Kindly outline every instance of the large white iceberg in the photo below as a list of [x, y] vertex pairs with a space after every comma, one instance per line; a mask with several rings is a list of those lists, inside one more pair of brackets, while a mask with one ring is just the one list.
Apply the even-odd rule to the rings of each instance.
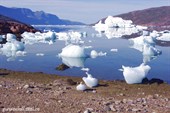
[[87, 57], [86, 53], [85, 55], [84, 47], [79, 46], [81, 45], [76, 45], [70, 44], [68, 45], [62, 49], [62, 51], [59, 55], [59, 56], [64, 57], [80, 57], [78, 58], [83, 57]]
[[100, 21], [96, 24], [92, 27], [94, 27], [96, 31], [98, 31], [100, 35], [99, 36], [103, 33], [108, 39], [115, 38], [119, 38], [125, 35], [131, 35], [135, 33], [137, 33], [143, 30], [143, 29], [147, 29], [146, 27], [138, 26], [137, 24], [137, 26], [133, 24], [134, 23], [130, 20], [125, 20], [119, 17], [116, 17], [108, 16], [102, 24], [102, 21]]
[[150, 66], [146, 65], [143, 63], [139, 66], [135, 67], [128, 67], [122, 66], [123, 70], [123, 75], [125, 79], [125, 81], [129, 84], [142, 83], [142, 80], [146, 77], [148, 73], [151, 68]]
[[130, 20], [123, 20], [122, 18], [118, 17], [108, 16], [105, 21], [105, 25], [106, 25], [111, 28], [114, 27], [123, 27], [121, 28], [128, 27], [133, 27], [134, 26], [132, 21]]

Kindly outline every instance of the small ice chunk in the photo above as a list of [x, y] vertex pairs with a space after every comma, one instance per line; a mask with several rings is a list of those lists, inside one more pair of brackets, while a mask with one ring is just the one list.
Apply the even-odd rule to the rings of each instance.
[[105, 52], [106, 53], [101, 52], [97, 53], [97, 51], [93, 50], [92, 50], [90, 54], [91, 57], [94, 58], [98, 57], [99, 56], [106, 56], [107, 53]]
[[82, 78], [86, 85], [91, 88], [94, 87], [96, 87], [98, 84], [98, 79], [97, 79], [93, 77], [92, 76], [92, 75], [87, 72], [86, 73], [87, 77], [84, 77]]
[[143, 62], [140, 66], [134, 67], [128, 67], [122, 66], [123, 70], [123, 74], [126, 82], [129, 84], [141, 83], [142, 81], [146, 76], [151, 68], [149, 65], [145, 65]]
[[89, 49], [90, 48], [94, 48], [91, 46], [86, 46], [83, 48]]
[[37, 53], [36, 56], [44, 56], [44, 53]]
[[83, 91], [87, 89], [86, 85], [81, 82], [79, 85], [77, 85], [76, 89], [79, 91]]
[[114, 52], [118, 52], [118, 49], [111, 49], [110, 51]]
[[91, 69], [87, 68], [83, 68], [80, 70], [84, 71], [88, 71], [87, 72]]

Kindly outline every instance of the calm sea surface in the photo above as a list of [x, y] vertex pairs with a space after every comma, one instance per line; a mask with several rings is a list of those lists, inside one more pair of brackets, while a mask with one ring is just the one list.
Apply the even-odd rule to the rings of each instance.
[[[123, 74], [119, 70], [123, 66], [121, 65], [134, 67], [138, 66], [143, 63], [143, 58], [148, 56], [143, 56], [141, 52], [135, 49], [130, 47], [130, 43], [129, 40], [121, 38], [115, 38], [109, 39], [104, 35], [99, 35], [94, 29], [90, 27], [70, 26], [54, 26], [52, 27], [46, 27], [46, 29], [56, 31], [56, 32], [61, 31], [66, 31], [71, 30], [76, 31], [87, 32], [87, 37], [81, 38], [84, 42], [83, 46], [92, 46], [92, 48], [85, 49], [85, 54], [90, 54], [91, 50], [95, 50], [98, 52], [102, 51], [108, 54], [105, 56], [100, 56], [96, 58], [59, 58], [58, 55], [62, 50], [65, 46], [65, 42], [57, 40], [54, 44], [51, 45], [43, 43], [38, 43], [31, 45], [25, 45], [25, 51], [27, 52], [26, 56], [17, 57], [12, 61], [7, 61], [8, 57], [0, 54], [0, 68], [4, 68], [12, 70], [32, 72], [41, 72], [53, 74], [72, 76], [79, 76], [81, 77], [86, 76], [85, 72], [81, 70], [82, 67], [90, 69], [89, 73], [90, 73], [95, 77], [99, 79], [112, 80], [119, 79], [124, 80]], [[150, 66], [151, 70], [147, 76], [150, 79], [154, 78], [158, 78], [170, 83], [170, 47], [166, 47], [156, 46], [156, 48], [162, 51], [162, 54], [147, 62], [146, 64]], [[63, 71], [57, 71], [55, 68], [64, 62], [68, 62], [73, 67]], [[43, 53], [45, 56], [37, 56], [36, 53]], [[112, 49], [117, 49], [117, 52], [109, 51]], [[45, 29], [41, 27], [40, 29]]]

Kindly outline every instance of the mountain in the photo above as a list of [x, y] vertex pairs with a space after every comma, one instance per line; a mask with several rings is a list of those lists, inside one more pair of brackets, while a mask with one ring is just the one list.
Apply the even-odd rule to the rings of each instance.
[[33, 12], [32, 10], [25, 8], [11, 8], [5, 7], [0, 5], [0, 14], [14, 19], [22, 22], [25, 23], [33, 25], [81, 25], [84, 23], [77, 22], [61, 19], [55, 15], [43, 12], [44, 11], [39, 11]]
[[22, 37], [20, 36], [23, 32], [27, 31], [28, 32], [34, 32], [38, 31], [31, 26], [18, 21], [2, 15], [0, 15], [0, 35], [3, 35], [9, 33], [15, 34], [18, 38], [19, 39]]
[[[139, 25], [140, 25], [156, 28], [156, 27], [169, 28], [170, 30], [170, 6], [161, 6], [163, 7], [148, 8], [150, 9], [139, 10], [123, 14], [117, 15], [114, 16], [116, 17], [120, 17], [126, 20], [132, 20], [134, 24]], [[100, 20], [102, 20], [103, 23], [106, 18], [104, 18]]]

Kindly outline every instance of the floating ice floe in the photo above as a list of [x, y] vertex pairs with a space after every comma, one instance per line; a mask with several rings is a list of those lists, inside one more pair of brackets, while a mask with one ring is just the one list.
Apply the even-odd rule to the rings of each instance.
[[94, 48], [91, 46], [84, 46], [85, 49]]
[[105, 52], [104, 54], [101, 50], [98, 54], [98, 52], [94, 50], [92, 50], [90, 54], [91, 58], [95, 58], [99, 56], [106, 56], [107, 53]]
[[26, 44], [42, 43], [44, 43], [53, 44], [56, 39], [56, 37], [55, 32], [49, 31], [45, 33], [35, 32], [37, 33], [25, 32], [22, 34], [20, 35], [23, 37], [22, 41]]
[[23, 43], [16, 40], [16, 36], [12, 34], [7, 34], [7, 41], [4, 45], [3, 43], [2, 46], [0, 49], [0, 54], [5, 55], [10, 58], [6, 59], [9, 61], [10, 61], [14, 60], [16, 57], [21, 56], [25, 56], [26, 52], [24, 51], [25, 47]]
[[92, 75], [87, 72], [86, 73], [87, 77], [83, 77], [82, 79], [88, 87], [92, 88], [93, 87], [97, 86], [98, 84], [98, 80], [96, 78], [92, 77]]
[[83, 68], [80, 70], [88, 72], [90, 69], [88, 68]]
[[109, 51], [114, 52], [118, 52], [118, 49], [112, 49]]
[[87, 86], [81, 82], [79, 85], [77, 85], [76, 89], [79, 91], [83, 91], [87, 89]]
[[62, 51], [59, 55], [59, 56], [64, 57], [80, 57], [78, 58], [83, 57], [87, 57], [86, 53], [85, 55], [84, 47], [79, 46], [81, 45], [76, 45], [70, 44], [68, 45], [62, 49]]
[[84, 63], [86, 59], [85, 57], [61, 57], [63, 63], [68, 66], [71, 67], [84, 67]]
[[56, 33], [56, 35], [58, 38], [58, 40], [64, 40], [66, 43], [66, 45], [71, 44], [76, 44], [83, 43], [85, 42], [81, 40], [83, 39], [80, 38], [85, 37], [87, 36], [86, 32], [80, 33], [82, 32], [77, 32], [71, 31], [69, 32], [62, 32]]
[[142, 80], [146, 77], [148, 73], [151, 68], [150, 66], [146, 65], [143, 63], [139, 66], [137, 67], [128, 67], [122, 66], [123, 70], [123, 75], [125, 79], [125, 81], [129, 84], [142, 83]]
[[36, 56], [44, 56], [44, 53], [37, 53]]

